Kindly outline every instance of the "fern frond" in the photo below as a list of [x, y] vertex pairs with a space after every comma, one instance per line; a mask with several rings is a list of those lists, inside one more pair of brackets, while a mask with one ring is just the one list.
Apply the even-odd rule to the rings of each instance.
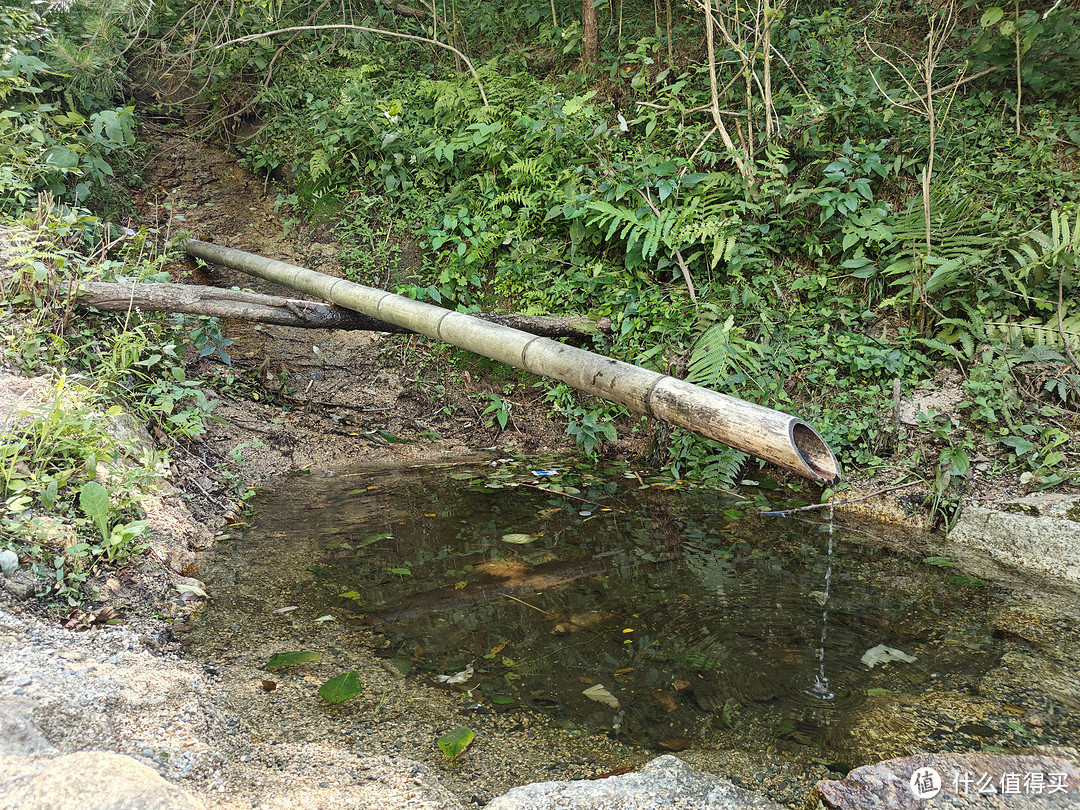
[[331, 171], [329, 163], [329, 156], [326, 150], [322, 149], [317, 149], [311, 156], [309, 160], [309, 173], [313, 183], [318, 184], [325, 178], [329, 177]]
[[513, 185], [535, 186], [546, 180], [548, 165], [546, 161], [536, 157], [530, 157], [521, 159], [506, 167], [506, 173], [511, 176]]
[[1056, 314], [1044, 321], [1037, 316], [1030, 317], [1019, 323], [1001, 322], [987, 323], [987, 331], [991, 336], [1035, 346], [1047, 346], [1055, 348], [1062, 348], [1067, 345], [1073, 353], [1080, 353], [1080, 314], [1069, 317], [1063, 317], [1060, 328]]
[[712, 324], [702, 334], [695, 343], [689, 360], [686, 380], [694, 384], [709, 387], [715, 387], [728, 376], [728, 369], [732, 362], [735, 352], [731, 342], [730, 335], [734, 322], [734, 317], [730, 315], [725, 321]]

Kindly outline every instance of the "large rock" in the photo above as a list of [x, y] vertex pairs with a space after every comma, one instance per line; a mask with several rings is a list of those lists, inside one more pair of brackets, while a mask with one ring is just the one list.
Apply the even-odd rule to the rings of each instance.
[[1080, 584], [1080, 523], [1067, 519], [1020, 514], [969, 506], [962, 510], [960, 517], [947, 538], [951, 543], [984, 551], [996, 560], [1022, 570], [1036, 570]]
[[205, 810], [202, 803], [179, 788], [168, 783], [151, 768], [128, 756], [103, 752], [82, 752], [54, 758], [34, 759], [23, 757], [0, 757], [0, 809], [5, 810], [147, 810]]
[[1080, 770], [1075, 763], [1059, 757], [1036, 755], [1007, 756], [986, 754], [920, 754], [856, 768], [843, 780], [818, 782], [807, 805], [813, 810], [947, 810], [958, 809], [1058, 810], [1080, 807]]
[[55, 750], [32, 721], [31, 717], [34, 706], [33, 702], [27, 699], [12, 696], [0, 699], [0, 756], [25, 756], [55, 752]]
[[531, 784], [514, 788], [488, 804], [484, 810], [648, 810], [655, 807], [671, 810], [783, 810], [780, 806], [717, 777], [694, 770], [676, 757], [668, 755], [652, 760], [638, 772], [595, 780], [548, 782]]

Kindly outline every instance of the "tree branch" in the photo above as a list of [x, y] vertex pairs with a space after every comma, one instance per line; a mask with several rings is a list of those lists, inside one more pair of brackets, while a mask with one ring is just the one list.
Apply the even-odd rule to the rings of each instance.
[[465, 63], [478, 87], [484, 106], [490, 106], [482, 84], [472, 62], [460, 51], [451, 45], [429, 38], [389, 30], [349, 24], [324, 24], [326, 25], [293, 26], [232, 39], [215, 46], [216, 50], [232, 45], [240, 44], [263, 38], [296, 31], [343, 30], [353, 30], [425, 43], [451, 51]]
[[[120, 312], [142, 311], [169, 312], [244, 320], [290, 327], [411, 333], [406, 329], [339, 306], [299, 299], [291, 299], [249, 292], [194, 285], [145, 283], [85, 282], [71, 292], [77, 307]], [[474, 316], [486, 321], [547, 337], [579, 337], [610, 329], [610, 319], [595, 322], [583, 317], [565, 317], [534, 315], [482, 313]]]

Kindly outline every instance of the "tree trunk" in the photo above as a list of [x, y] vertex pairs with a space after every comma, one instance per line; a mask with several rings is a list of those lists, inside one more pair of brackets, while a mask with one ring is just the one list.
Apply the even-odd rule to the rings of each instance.
[[[411, 330], [335, 305], [204, 286], [174, 284], [86, 282], [74, 292], [76, 306], [104, 311], [122, 311], [135, 310], [179, 313], [230, 318], [291, 327], [411, 333]], [[473, 316], [482, 320], [547, 337], [579, 337], [610, 329], [610, 319], [597, 323], [583, 317], [559, 317], [484, 313]]]
[[597, 10], [594, 4], [594, 0], [582, 0], [583, 39], [582, 48], [582, 66], [592, 66], [599, 60], [598, 22]]

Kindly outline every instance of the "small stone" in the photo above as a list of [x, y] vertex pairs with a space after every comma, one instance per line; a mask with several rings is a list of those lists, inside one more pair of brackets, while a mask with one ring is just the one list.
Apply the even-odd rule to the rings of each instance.
[[33, 681], [32, 677], [28, 676], [25, 676], [16, 680], [14, 685], [18, 687], [25, 687], [31, 685]]
[[0, 550], [0, 571], [5, 575], [12, 573], [19, 567], [19, 562], [17, 554], [9, 549]]

